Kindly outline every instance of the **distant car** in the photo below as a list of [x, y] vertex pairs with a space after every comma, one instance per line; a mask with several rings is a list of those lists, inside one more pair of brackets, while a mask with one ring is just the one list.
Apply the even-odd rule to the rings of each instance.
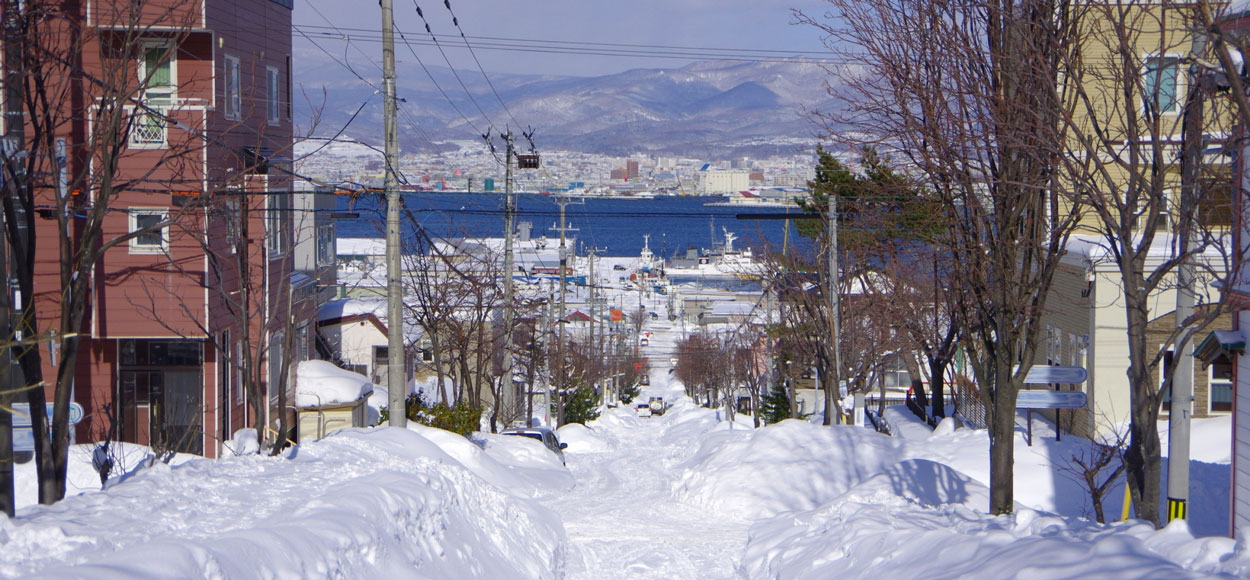
[[526, 437], [540, 441], [546, 447], [558, 456], [562, 464], [566, 465], [565, 456], [563, 450], [567, 448], [567, 444], [559, 442], [558, 438], [553, 430], [547, 427], [529, 427], [527, 428], [509, 428], [501, 432], [502, 435], [519, 436]]
[[626, 269], [625, 265], [617, 264], [613, 266], [613, 270], [618, 271], [625, 271]]
[[638, 417], [642, 417], [644, 418], [651, 417], [653, 413], [648, 403], [638, 403], [635, 408], [635, 412]]
[[639, 339], [639, 342], [640, 346], [648, 346], [649, 344], [649, 340], [647, 337], [643, 337]]

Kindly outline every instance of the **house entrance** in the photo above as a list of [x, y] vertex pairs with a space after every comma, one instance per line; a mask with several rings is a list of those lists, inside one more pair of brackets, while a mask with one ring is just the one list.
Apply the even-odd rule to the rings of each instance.
[[118, 396], [121, 440], [150, 445], [158, 449], [197, 454], [203, 454], [203, 386], [202, 382], [203, 344], [198, 341], [176, 340], [121, 340], [119, 346]]

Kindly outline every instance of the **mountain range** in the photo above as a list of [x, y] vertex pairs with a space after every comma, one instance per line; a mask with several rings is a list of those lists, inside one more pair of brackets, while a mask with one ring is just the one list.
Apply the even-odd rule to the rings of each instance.
[[[798, 60], [767, 62], [703, 61], [674, 69], [642, 68], [608, 75], [584, 77], [492, 73], [489, 78], [481, 72], [415, 65], [401, 59], [397, 73], [401, 150], [412, 152], [455, 149], [454, 141], [476, 140], [488, 131], [497, 133], [507, 127], [517, 132], [532, 129], [538, 148], [620, 155], [639, 153], [707, 158], [788, 154], [798, 151], [800, 142], [813, 142], [819, 129], [803, 115], [806, 110], [831, 111], [838, 105], [825, 88], [830, 73], [820, 63]], [[318, 54], [297, 55], [296, 79], [318, 79], [297, 85], [297, 132], [325, 137], [338, 133], [368, 143], [379, 143], [382, 135], [382, 97], [376, 90], [349, 70]]]

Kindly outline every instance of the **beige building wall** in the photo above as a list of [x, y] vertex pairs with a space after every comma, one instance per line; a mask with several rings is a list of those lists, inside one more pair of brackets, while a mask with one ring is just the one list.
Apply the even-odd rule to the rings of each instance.
[[696, 172], [698, 182], [697, 189], [699, 194], [704, 195], [726, 194], [748, 189], [750, 184], [748, 171], [724, 170], [710, 170]]

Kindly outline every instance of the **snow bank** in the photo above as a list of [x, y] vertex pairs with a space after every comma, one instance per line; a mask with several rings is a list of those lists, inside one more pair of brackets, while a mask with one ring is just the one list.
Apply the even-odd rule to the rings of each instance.
[[314, 360], [307, 360], [298, 363], [296, 373], [297, 380], [296, 407], [306, 407], [350, 403], [372, 394], [373, 386], [370, 380], [364, 376], [338, 367], [328, 361]]
[[102, 493], [71, 497], [53, 506], [22, 509], [16, 521], [0, 518], [0, 575], [51, 578], [116, 577], [309, 577], [558, 578], [563, 572], [567, 539], [559, 519], [547, 509], [480, 476], [492, 462], [480, 455], [467, 466], [454, 457], [473, 457], [472, 443], [436, 436], [428, 430], [345, 430], [322, 440], [294, 448], [286, 458], [251, 456], [191, 461], [177, 468], [159, 464]]
[[852, 427], [820, 427], [796, 420], [788, 420], [754, 431], [726, 432], [742, 434], [735, 437], [708, 437], [702, 447], [683, 466], [685, 470], [676, 487], [679, 495], [700, 505], [711, 506], [746, 519], [769, 517], [781, 512], [812, 509], [842, 494], [864, 479], [883, 472], [902, 458], [899, 441], [862, 428]]
[[563, 426], [556, 432], [561, 442], [569, 444], [566, 452], [581, 453], [595, 453], [613, 451], [616, 446], [608, 440], [606, 434], [581, 424], [574, 423]]
[[892, 435], [906, 439], [928, 439], [934, 431], [928, 425], [904, 405], [892, 405], [885, 408], [883, 415], [889, 426]]
[[922, 472], [921, 482], [937, 475], [947, 488], [942, 493], [922, 492], [906, 482], [908, 475], [888, 473], [868, 480], [820, 508], [760, 522], [753, 526], [739, 574], [752, 578], [817, 579], [847, 577], [962, 579], [1043, 578], [1121, 578], [1162, 579], [1199, 578], [1221, 573], [1241, 575], [1250, 570], [1250, 562], [1242, 552], [1232, 556], [1234, 542], [1228, 538], [1194, 540], [1181, 521], [1159, 532], [1147, 524], [1133, 522], [1102, 526], [1087, 521], [1060, 518], [1025, 509], [1012, 516], [993, 517], [967, 507], [967, 501], [945, 501], [966, 497], [978, 502], [989, 493], [985, 487], [939, 464], [902, 463], [898, 467]]
[[[98, 473], [93, 466], [93, 459], [97, 452], [98, 447], [95, 443], [71, 445], [67, 453], [68, 458], [66, 489], [66, 497], [82, 494], [92, 494], [100, 491], [102, 487]], [[149, 447], [130, 443], [114, 442], [110, 444], [112, 465], [110, 483], [138, 470], [152, 454]], [[14, 480], [16, 503], [18, 510], [38, 504], [38, 482], [35, 461], [14, 465]], [[171, 464], [177, 465], [197, 458], [197, 456], [178, 453], [171, 460]]]

